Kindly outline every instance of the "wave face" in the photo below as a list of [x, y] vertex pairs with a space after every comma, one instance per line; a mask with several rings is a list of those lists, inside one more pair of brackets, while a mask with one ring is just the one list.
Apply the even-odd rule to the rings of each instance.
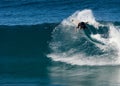
[[[0, 72], [0, 85], [10, 85], [19, 86], [17, 85], [24, 86], [28, 86], [32, 85], [35, 86], [37, 85], [44, 86], [43, 83], [47, 83], [49, 82], [48, 69], [47, 69], [51, 64], [51, 59], [47, 58], [46, 55], [47, 54], [50, 52], [49, 49], [49, 43], [51, 39], [51, 33], [54, 28], [59, 24], [56, 23], [44, 23], [46, 24], [32, 25], [20, 25], [12, 26], [0, 25]], [[44, 78], [46, 79], [43, 79]]]
[[[52, 51], [51, 54], [48, 55], [52, 60], [57, 61], [64, 62], [73, 65], [120, 65], [120, 39], [120, 25], [119, 23], [107, 22], [100, 22], [96, 21], [92, 11], [88, 9], [84, 9], [86, 10], [76, 12], [66, 19], [65, 19], [56, 27], [52, 33], [52, 38], [53, 38], [50, 44], [49, 44]], [[75, 31], [75, 29], [76, 25], [71, 21], [74, 20], [88, 22], [88, 26], [87, 24], [88, 29]]]
[[[62, 20], [73, 13], [77, 10], [90, 9], [92, 9], [97, 20], [106, 21], [120, 21], [119, 14], [120, 16], [120, 8], [119, 3], [120, 5], [120, 0], [89, 0], [91, 1], [76, 0], [72, 1], [74, 0], [0, 0], [0, 25], [29, 25], [45, 23], [58, 22], [62, 21]], [[101, 5], [102, 3], [102, 7]]]
[[2, 56], [26, 56], [43, 55], [48, 52], [49, 52], [48, 45], [48, 44], [51, 39], [51, 33], [54, 28], [59, 24], [55, 23], [57, 24], [53, 23], [43, 23], [45, 24], [33, 25], [24, 25], [8, 26], [4, 25], [0, 26], [0, 54]]

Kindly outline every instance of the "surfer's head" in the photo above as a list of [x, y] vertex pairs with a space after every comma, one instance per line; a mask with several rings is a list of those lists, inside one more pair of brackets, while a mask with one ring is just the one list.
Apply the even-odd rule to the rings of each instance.
[[86, 27], [87, 29], [85, 22], [81, 22], [80, 24], [81, 28], [85, 29]]

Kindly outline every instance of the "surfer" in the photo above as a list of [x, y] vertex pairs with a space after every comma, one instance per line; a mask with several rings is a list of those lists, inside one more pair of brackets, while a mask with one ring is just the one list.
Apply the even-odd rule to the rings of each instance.
[[87, 25], [86, 27], [87, 22], [81, 22], [77, 24], [79, 25], [75, 28], [80, 29], [78, 28], [83, 29], [87, 29]]
[[[87, 28], [86, 24], [89, 22], [79, 22], [77, 25], [76, 29], [87, 29]], [[74, 21], [73, 19], [72, 22]]]

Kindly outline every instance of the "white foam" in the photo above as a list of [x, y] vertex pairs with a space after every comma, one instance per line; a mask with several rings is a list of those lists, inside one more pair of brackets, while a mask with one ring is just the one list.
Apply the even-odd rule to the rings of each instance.
[[72, 15], [66, 19], [65, 18], [62, 22], [63, 25], [72, 25], [72, 20], [76, 21], [76, 23], [81, 22], [88, 22], [88, 24], [93, 25], [96, 27], [98, 27], [100, 24], [97, 22], [96, 21], [91, 10], [90, 9], [86, 9], [82, 11], [77, 11]]
[[110, 30], [109, 35], [110, 33], [109, 44], [111, 44], [115, 49], [116, 47], [116, 49], [118, 53], [117, 52], [118, 56], [118, 60], [120, 63], [120, 28], [116, 28], [114, 25], [110, 24], [109, 27], [110, 25]]
[[[90, 57], [89, 55], [89, 57], [81, 53], [78, 53], [71, 56], [67, 56], [66, 54], [51, 54], [47, 55], [50, 57], [55, 61], [65, 62], [65, 63], [73, 65], [79, 65], [83, 66], [84, 65], [92, 66], [96, 66], [111, 65], [119, 65], [120, 64], [117, 60], [113, 60], [106, 58], [104, 58], [105, 54], [104, 56], [99, 56], [102, 58], [100, 58], [97, 56], [92, 56]], [[106, 56], [108, 57], [107, 53]]]
[[[59, 33], [60, 32], [56, 33], [57, 32], [53, 33], [53, 35], [55, 37], [57, 37], [57, 35], [54, 35], [55, 34], [61, 34], [64, 38], [59, 40], [56, 38], [58, 40], [54, 40], [54, 42], [52, 42], [52, 46], [51, 47], [53, 50], [53, 52], [47, 56], [53, 59], [51, 60], [58, 61], [59, 61], [71, 64], [72, 65], [120, 65], [120, 36], [120, 32], [119, 28], [116, 28], [113, 24], [109, 24], [105, 25], [101, 24], [96, 21], [94, 16], [91, 10], [87, 9], [84, 9], [86, 10], [76, 12], [72, 15], [66, 19], [63, 20], [60, 27], [59, 25], [56, 29], [58, 29], [63, 30]], [[109, 30], [109, 36], [108, 38], [104, 38], [99, 34], [94, 35], [92, 34], [91, 36], [92, 38], [105, 44], [106, 45], [102, 45], [98, 43], [87, 40], [92, 43], [100, 49], [101, 49], [102, 52], [106, 52], [100, 55], [95, 55], [89, 56], [91, 55], [86, 55], [84, 52], [80, 53], [81, 52], [73, 53], [78, 50], [77, 49], [77, 48], [75, 49], [71, 47], [72, 48], [67, 51], [62, 52], [58, 50], [60, 49], [59, 48], [64, 45], [66, 45], [63, 47], [68, 47], [73, 43], [74, 43], [80, 39], [80, 37], [84, 36], [83, 33], [79, 34], [73, 30], [71, 30], [75, 28], [67, 28], [67, 26], [74, 26], [74, 24], [70, 21], [73, 19], [80, 22], [82, 21], [85, 22], [89, 22], [89, 24], [93, 25], [93, 26], [98, 28], [100, 26], [108, 26]], [[86, 43], [82, 44], [85, 45], [85, 44]], [[81, 44], [80, 46], [82, 46]], [[97, 52], [96, 50], [95, 52]]]
[[101, 42], [105, 44], [109, 43], [108, 42], [108, 39], [106, 39], [100, 36], [102, 35], [98, 34], [94, 34], [96, 35], [92, 34], [91, 36], [92, 38]]

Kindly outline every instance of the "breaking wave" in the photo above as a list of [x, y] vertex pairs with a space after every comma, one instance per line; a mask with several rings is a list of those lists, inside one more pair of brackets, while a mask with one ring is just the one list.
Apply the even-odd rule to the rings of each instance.
[[[102, 22], [96, 21], [93, 13], [92, 10], [88, 9], [84, 9], [86, 10], [78, 11], [74, 13], [66, 19], [65, 19], [53, 30], [52, 35], [52, 40], [49, 44], [51, 51], [51, 53], [47, 56], [49, 57], [54, 61], [58, 61], [67, 63], [73, 65], [119, 65], [120, 63], [120, 39], [120, 26], [110, 22]], [[80, 21], [87, 22], [89, 23], [87, 25], [88, 29], [82, 30], [77, 30], [75, 29], [78, 22], [82, 22]], [[76, 22], [72, 22], [73, 19]]]

